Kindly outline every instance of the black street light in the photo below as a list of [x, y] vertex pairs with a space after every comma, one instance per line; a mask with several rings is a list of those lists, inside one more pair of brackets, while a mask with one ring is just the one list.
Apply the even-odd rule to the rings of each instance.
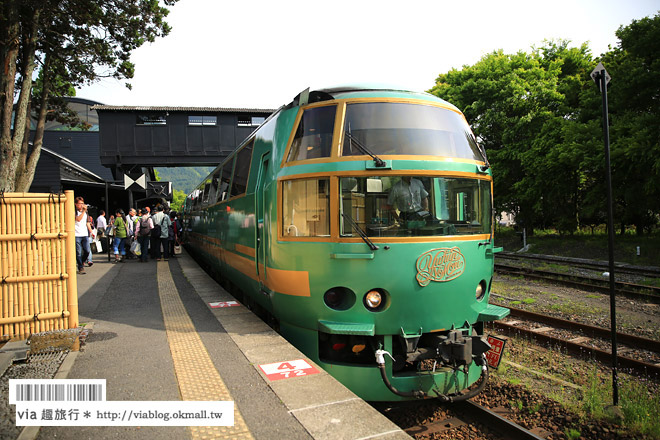
[[609, 268], [610, 302], [611, 326], [612, 364], [613, 396], [613, 405], [617, 407], [619, 398], [618, 392], [617, 354], [616, 331], [616, 314], [614, 260], [614, 237], [613, 204], [611, 175], [608, 111], [607, 86], [611, 79], [602, 63], [599, 63], [597, 67], [591, 72], [591, 76], [598, 86], [602, 96], [603, 133], [604, 137], [606, 166], [606, 179], [608, 195], [608, 234]]

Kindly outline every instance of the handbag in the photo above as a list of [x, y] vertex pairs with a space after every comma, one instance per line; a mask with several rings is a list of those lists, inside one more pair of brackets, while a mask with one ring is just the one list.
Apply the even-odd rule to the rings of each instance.
[[93, 242], [95, 245], [96, 251], [97, 253], [101, 253], [102, 251], [102, 245], [101, 241], [97, 240]]
[[174, 247], [174, 254], [177, 255], [182, 253], [182, 246], [178, 244], [177, 243]]
[[131, 245], [130, 250], [134, 255], [139, 256], [141, 255], [141, 249], [140, 245], [138, 241], [133, 241]]

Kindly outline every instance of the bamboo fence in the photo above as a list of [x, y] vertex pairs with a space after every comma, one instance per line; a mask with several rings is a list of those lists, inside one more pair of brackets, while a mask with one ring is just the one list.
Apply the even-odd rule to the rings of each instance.
[[34, 333], [77, 328], [78, 324], [77, 282], [76, 275], [75, 210], [73, 190], [62, 194], [22, 193], [0, 193], [0, 300], [1, 306], [0, 339], [25, 339]]

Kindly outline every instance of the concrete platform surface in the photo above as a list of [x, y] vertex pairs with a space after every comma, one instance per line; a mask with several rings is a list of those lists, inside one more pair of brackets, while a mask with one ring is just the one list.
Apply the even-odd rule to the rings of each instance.
[[[139, 439], [242, 438], [269, 439], [402, 439], [410, 437], [377, 411], [356, 396], [310, 360], [242, 305], [214, 308], [210, 304], [235, 300], [201, 269], [185, 252], [181, 255], [168, 261], [142, 263], [132, 260], [117, 264], [109, 263], [104, 255], [95, 255], [95, 264], [78, 277], [80, 323], [94, 323], [81, 352], [70, 354], [60, 369], [57, 377], [73, 379], [106, 379], [108, 400], [125, 401], [231, 400], [235, 402], [235, 425], [231, 427], [63, 427], [25, 428], [19, 439], [62, 439], [108, 438]], [[319, 373], [272, 381], [261, 366], [303, 359]]]

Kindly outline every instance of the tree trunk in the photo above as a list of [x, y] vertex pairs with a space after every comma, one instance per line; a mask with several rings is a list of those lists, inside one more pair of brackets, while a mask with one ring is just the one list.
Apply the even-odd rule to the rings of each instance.
[[8, 1], [2, 5], [2, 11], [3, 16], [0, 20], [0, 45], [0, 60], [3, 70], [0, 76], [0, 99], [1, 107], [0, 107], [2, 130], [0, 134], [0, 191], [14, 191], [14, 176], [9, 173], [10, 164], [13, 160], [14, 153], [11, 132], [11, 125], [13, 110], [13, 101], [17, 59], [19, 47], [19, 33], [18, 10], [16, 2]]
[[[36, 167], [40, 157], [41, 148], [43, 144], [43, 138], [48, 110], [48, 100], [51, 82], [49, 78], [50, 56], [47, 56], [44, 64], [43, 73], [43, 83], [41, 96], [39, 106], [39, 112], [37, 116], [37, 122], [32, 151], [26, 159], [28, 149], [25, 148], [25, 156], [21, 153], [21, 172], [17, 173], [16, 184], [16, 191], [21, 192], [28, 192], [33, 180]], [[29, 136], [29, 124], [26, 129], [25, 147], [27, 147], [27, 143]]]
[[37, 33], [40, 9], [35, 8], [29, 18], [30, 22], [25, 24], [29, 31], [24, 31], [23, 38], [23, 61], [20, 74], [22, 79], [20, 92], [16, 107], [16, 114], [14, 122], [15, 128], [11, 146], [12, 150], [12, 157], [7, 171], [8, 177], [14, 179], [14, 189], [16, 187], [18, 164], [25, 134], [25, 130], [17, 128], [23, 127], [28, 123], [30, 118], [29, 111], [32, 87], [32, 78], [35, 67], [35, 56], [37, 37]]

